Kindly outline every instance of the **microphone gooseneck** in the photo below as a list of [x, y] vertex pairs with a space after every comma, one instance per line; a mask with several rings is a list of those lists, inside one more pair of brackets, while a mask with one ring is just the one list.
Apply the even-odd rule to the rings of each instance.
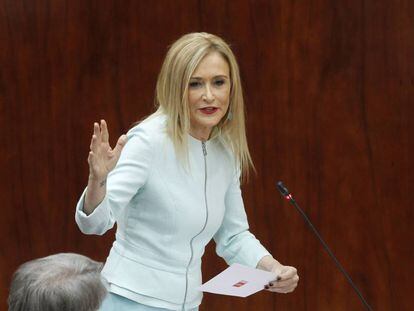
[[305, 213], [299, 206], [296, 202], [291, 194], [280, 180], [276, 185], [277, 188], [282, 195], [286, 199], [295, 207], [297, 211], [301, 214], [305, 221], [316, 236], [327, 252], [333, 260], [338, 268], [346, 278], [355, 291], [359, 297], [360, 301], [363, 303], [367, 310], [372, 311], [372, 309], [363, 296], [346, 271], [339, 262], [314, 226], [308, 217]]

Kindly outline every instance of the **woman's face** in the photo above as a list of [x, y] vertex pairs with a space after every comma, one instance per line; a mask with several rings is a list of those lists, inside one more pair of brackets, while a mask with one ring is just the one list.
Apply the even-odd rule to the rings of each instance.
[[219, 52], [211, 52], [204, 57], [196, 68], [190, 80], [188, 88], [188, 97], [190, 112], [190, 121], [191, 123], [190, 134], [197, 139], [204, 140], [208, 139], [213, 127], [217, 125], [226, 113], [229, 105], [230, 89], [230, 81], [229, 66], [227, 62]]

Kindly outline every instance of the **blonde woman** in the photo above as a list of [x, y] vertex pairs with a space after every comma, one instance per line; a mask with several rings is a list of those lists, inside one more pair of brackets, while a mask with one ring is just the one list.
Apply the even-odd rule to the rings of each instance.
[[220, 37], [205, 33], [192, 33], [183, 36], [172, 45], [168, 52], [158, 78], [156, 89], [156, 112], [131, 129], [128, 134], [120, 137], [114, 149], [109, 146], [107, 125], [104, 120], [95, 124], [88, 159], [90, 170], [88, 185], [78, 203], [76, 211], [76, 221], [81, 231], [87, 234], [103, 234], [117, 222], [116, 238], [102, 272], [109, 285], [110, 293], [100, 310], [198, 310], [203, 294], [196, 289], [201, 283], [201, 260], [206, 244], [213, 238], [216, 243], [217, 254], [225, 259], [228, 264], [237, 263], [275, 272], [275, 281], [265, 287], [270, 291], [283, 293], [292, 292], [298, 283], [297, 269], [279, 264], [250, 232], [240, 190], [240, 181], [252, 166], [245, 135], [244, 107], [238, 66], [230, 48]]

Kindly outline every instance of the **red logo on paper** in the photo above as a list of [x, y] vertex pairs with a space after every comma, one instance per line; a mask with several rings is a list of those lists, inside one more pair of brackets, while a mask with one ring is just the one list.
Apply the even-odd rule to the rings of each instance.
[[249, 283], [247, 281], [243, 280], [240, 281], [233, 285], [235, 287], [240, 287], [246, 284], [247, 283]]

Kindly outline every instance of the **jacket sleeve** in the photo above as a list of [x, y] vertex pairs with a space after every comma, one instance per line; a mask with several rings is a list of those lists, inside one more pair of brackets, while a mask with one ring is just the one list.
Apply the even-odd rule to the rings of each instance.
[[256, 267], [261, 258], [270, 254], [261, 244], [249, 230], [249, 227], [240, 188], [240, 171], [234, 175], [233, 180], [226, 193], [225, 200], [225, 212], [223, 221], [217, 233], [215, 234], [214, 239], [216, 243], [216, 251], [218, 255], [224, 258], [228, 265], [236, 263], [251, 267]]
[[77, 204], [75, 215], [76, 222], [81, 231], [86, 234], [95, 234], [100, 235], [104, 234], [107, 230], [111, 229], [116, 221], [122, 221], [122, 216], [126, 207], [132, 198], [145, 183], [149, 175], [153, 157], [148, 132], [138, 126], [128, 133], [128, 140], [123, 150], [116, 166], [108, 175], [106, 196], [91, 214], [87, 215], [83, 212], [83, 208], [86, 190], [86, 188]]

